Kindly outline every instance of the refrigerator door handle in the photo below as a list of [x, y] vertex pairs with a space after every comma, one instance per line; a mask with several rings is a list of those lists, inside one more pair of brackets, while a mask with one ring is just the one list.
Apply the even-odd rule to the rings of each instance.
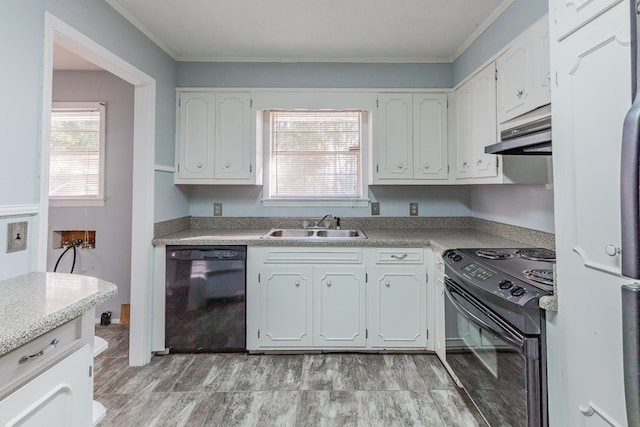
[[639, 143], [640, 139], [640, 97], [636, 97], [635, 101], [625, 117], [621, 150], [621, 174], [620, 178], [621, 216], [621, 228], [622, 234], [621, 239], [622, 275], [632, 278], [640, 279], [639, 228], [639, 187], [640, 183], [638, 157], [640, 153]]
[[628, 424], [629, 427], [640, 427], [640, 285], [624, 285], [621, 288], [622, 308], [623, 346], [624, 374], [624, 378]]

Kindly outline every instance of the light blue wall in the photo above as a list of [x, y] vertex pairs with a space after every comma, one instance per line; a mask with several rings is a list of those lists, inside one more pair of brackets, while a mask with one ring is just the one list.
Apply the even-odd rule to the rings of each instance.
[[[0, 70], [0, 86], [4, 102], [0, 103], [0, 179], [0, 206], [30, 204], [39, 203], [39, 174], [40, 166], [39, 153], [41, 142], [44, 16], [47, 11], [152, 77], [156, 79], [156, 164], [174, 165], [175, 98], [176, 63], [169, 56], [133, 26], [103, 0], [31, 0], [27, 1], [3, 1], [0, 17], [0, 37], [4, 62]], [[20, 269], [12, 268], [12, 275], [23, 273], [32, 268], [35, 252], [30, 252], [29, 259]], [[15, 257], [0, 251], [0, 266], [7, 264]], [[155, 189], [157, 194], [176, 192], [175, 186]], [[186, 215], [187, 209], [186, 205], [183, 210]]]
[[[262, 187], [258, 186], [192, 186], [188, 189], [190, 204], [190, 215], [197, 216], [213, 216], [213, 202], [221, 202], [223, 206], [223, 216], [287, 216], [320, 217], [327, 213], [342, 217], [365, 217], [370, 216], [370, 207], [263, 207], [261, 203]], [[419, 202], [419, 216], [433, 217], [454, 216], [471, 216], [471, 203], [469, 186], [397, 186], [375, 186], [369, 187], [369, 196], [371, 200], [380, 202], [380, 216], [395, 217], [409, 216], [409, 202]]]
[[540, 18], [548, 11], [548, 0], [514, 0], [511, 4], [456, 60], [453, 64], [453, 74], [452, 78], [453, 86], [461, 81], [505, 46], [518, 35]]
[[408, 63], [404, 64], [394, 63], [265, 63], [193, 62], [178, 62], [177, 84], [181, 87], [245, 87], [288, 88], [452, 88], [452, 63]]

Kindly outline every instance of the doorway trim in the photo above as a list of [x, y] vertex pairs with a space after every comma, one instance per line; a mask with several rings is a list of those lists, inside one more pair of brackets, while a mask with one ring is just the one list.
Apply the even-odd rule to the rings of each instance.
[[134, 366], [143, 366], [151, 360], [151, 352], [152, 246], [154, 217], [155, 155], [156, 80], [50, 13], [45, 11], [43, 58], [42, 135], [40, 158], [40, 173], [38, 239], [35, 270], [46, 271], [48, 232], [48, 193], [50, 124], [53, 80], [53, 55], [55, 43], [90, 61], [134, 86], [134, 120], [133, 153], [131, 263], [131, 272], [129, 365]]

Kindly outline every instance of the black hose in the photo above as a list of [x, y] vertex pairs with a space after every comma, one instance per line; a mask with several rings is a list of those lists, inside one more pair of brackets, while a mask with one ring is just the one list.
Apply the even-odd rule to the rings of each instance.
[[54, 267], [54, 272], [56, 272], [59, 264], [62, 259], [67, 252], [71, 249], [73, 249], [73, 258], [72, 265], [70, 273], [73, 273], [75, 267], [76, 259], [76, 246], [77, 245], [73, 244], [71, 246], [66, 248], [62, 253], [58, 259]]

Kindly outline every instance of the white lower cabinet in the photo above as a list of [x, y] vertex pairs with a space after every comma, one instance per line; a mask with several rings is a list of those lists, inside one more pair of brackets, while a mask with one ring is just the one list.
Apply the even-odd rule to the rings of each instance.
[[427, 349], [427, 323], [426, 270], [422, 248], [398, 249], [356, 248], [292, 248], [250, 248], [248, 252], [247, 277], [247, 347], [248, 351], [299, 349], [399, 349], [406, 348]]
[[86, 345], [75, 352], [16, 390], [0, 401], [0, 426], [13, 426], [36, 427], [50, 425], [74, 427], [84, 427], [92, 425], [92, 394], [93, 382], [89, 372], [92, 365], [92, 351], [90, 345]]
[[314, 320], [314, 346], [347, 347], [365, 347], [366, 345], [365, 270], [364, 266], [352, 266], [346, 267], [341, 266], [337, 267], [314, 267], [314, 302], [313, 306]]
[[260, 346], [269, 347], [307, 347], [313, 345], [312, 328], [312, 271], [311, 267], [278, 265], [279, 266], [265, 266], [261, 269], [259, 279], [260, 321], [259, 338]]

